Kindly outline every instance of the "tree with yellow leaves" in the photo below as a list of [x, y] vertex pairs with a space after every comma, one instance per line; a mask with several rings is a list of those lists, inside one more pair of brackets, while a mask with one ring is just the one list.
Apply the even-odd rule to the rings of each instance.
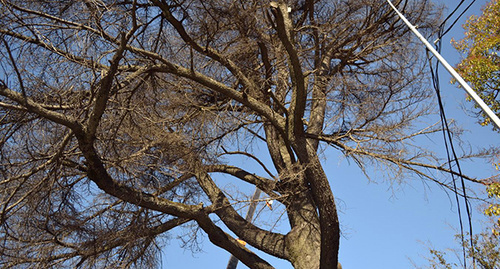
[[[499, 236], [500, 234], [500, 204], [492, 202], [485, 211], [485, 214], [489, 216], [494, 216], [498, 217], [494, 226], [492, 229], [492, 231], [495, 236]], [[487, 190], [488, 192], [488, 197], [496, 199], [500, 199], [500, 184], [497, 180], [495, 182], [488, 186]], [[496, 170], [500, 172], [500, 160], [499, 162], [494, 164]]]
[[[498, 55], [500, 47], [500, 1], [496, 0], [491, 0], [482, 10], [482, 15], [478, 16], [471, 16], [464, 25], [465, 37], [458, 41], [452, 40], [453, 46], [465, 56], [457, 66], [457, 71], [471, 86], [492, 110], [498, 115], [500, 115], [500, 56]], [[481, 125], [489, 125], [490, 119], [484, 112], [480, 112]], [[471, 100], [469, 96], [468, 100]]]

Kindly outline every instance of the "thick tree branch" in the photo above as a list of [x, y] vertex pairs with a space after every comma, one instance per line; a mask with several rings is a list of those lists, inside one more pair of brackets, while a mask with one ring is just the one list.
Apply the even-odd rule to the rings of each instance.
[[110, 176], [106, 170], [93, 145], [93, 140], [88, 140], [89, 136], [84, 133], [76, 133], [80, 149], [87, 162], [87, 175], [100, 189], [109, 194], [120, 199], [133, 204], [179, 217], [192, 219], [203, 210], [203, 205], [189, 205], [175, 202], [137, 190], [117, 182]]
[[[327, 103], [327, 88], [328, 80], [327, 76], [329, 72], [328, 67], [331, 60], [329, 57], [325, 57], [323, 60], [318, 59], [317, 62], [316, 71], [314, 74], [314, 81], [311, 105], [311, 111], [308, 124], [307, 131], [309, 133], [318, 134], [322, 133], [325, 120], [326, 111]], [[318, 149], [319, 141], [313, 139], [309, 139], [307, 143], [310, 143], [313, 148]], [[317, 46], [319, 47], [319, 43]]]
[[104, 77], [101, 79], [100, 86], [97, 92], [95, 97], [95, 101], [93, 109], [88, 119], [86, 129], [87, 127], [87, 133], [90, 137], [94, 137], [101, 118], [106, 108], [109, 97], [113, 83], [113, 80], [118, 70], [120, 60], [121, 60], [126, 47], [127, 41], [125, 34], [121, 32], [121, 39], [120, 44], [115, 54], [110, 62], [110, 66]]
[[331, 268], [332, 264], [338, 264], [338, 253], [340, 241], [340, 228], [335, 201], [328, 179], [323, 169], [317, 154], [317, 150], [307, 143], [305, 138], [300, 140], [294, 145], [300, 162], [304, 167], [307, 182], [311, 189], [312, 196], [319, 213], [321, 235], [320, 258], [320, 269]]
[[292, 97], [289, 112], [290, 119], [288, 122], [290, 130], [289, 131], [289, 139], [293, 139], [294, 136], [303, 134], [304, 130], [303, 125], [303, 120], [306, 104], [307, 92], [305, 86], [305, 82], [299, 57], [293, 41], [293, 25], [288, 10], [289, 7], [281, 0], [279, 3], [271, 2], [272, 11], [276, 19], [276, 29], [279, 37], [287, 52], [289, 59], [291, 77], [293, 85]]
[[229, 152], [225, 151], [222, 155], [242, 155], [250, 158], [257, 162], [262, 168], [271, 178], [275, 178], [275, 177], [267, 167], [259, 158], [254, 155], [244, 151], [233, 151]]
[[202, 215], [196, 219], [197, 222], [203, 230], [207, 233], [210, 240], [213, 244], [222, 248], [226, 250], [236, 257], [246, 265], [252, 268], [272, 269], [273, 267], [268, 263], [254, 253], [250, 251], [245, 247], [240, 244], [240, 243], [214, 224], [208, 216]]
[[[313, 51], [314, 49], [314, 68], [315, 72], [313, 74], [314, 78], [310, 114], [307, 128], [307, 132], [314, 133], [321, 133], [323, 129], [325, 119], [327, 102], [326, 98], [327, 86], [329, 80], [328, 76], [331, 60], [330, 55], [324, 55], [324, 50], [322, 42], [319, 35], [318, 24], [315, 17], [315, 4], [313, 0], [306, 1], [306, 7], [304, 13], [304, 17], [307, 15], [312, 26], [312, 33], [314, 44]], [[317, 140], [308, 140], [312, 147], [317, 150], [319, 143]]]
[[20, 93], [12, 90], [8, 88], [5, 84], [1, 83], [0, 86], [0, 95], [1, 95], [17, 103], [22, 107], [31, 112], [39, 115], [47, 119], [65, 126], [73, 130], [73, 131], [77, 131], [82, 128], [81, 124], [74, 118], [70, 116], [44, 108], [44, 105], [38, 103], [28, 97], [24, 96]]
[[196, 176], [200, 185], [211, 201], [216, 208], [215, 212], [228, 228], [235, 233], [238, 237], [247, 242], [251, 245], [265, 252], [277, 257], [285, 259], [288, 257], [285, 248], [285, 236], [281, 234], [270, 232], [257, 227], [243, 218], [231, 205], [229, 201], [222, 192], [216, 185], [208, 174], [202, 172]]
[[[194, 81], [241, 103], [269, 121], [279, 130], [284, 133], [284, 118], [273, 110], [268, 106], [254, 98], [225, 85], [214, 79], [197, 72], [192, 72], [190, 69], [179, 66], [162, 59], [164, 64], [158, 65], [154, 68], [151, 68], [152, 71], [163, 72], [174, 74], [187, 78]], [[142, 51], [131, 47], [130, 49], [137, 52], [141, 52]]]
[[240, 179], [257, 187], [265, 192], [270, 195], [274, 195], [273, 193], [276, 183], [274, 180], [270, 180], [256, 175], [248, 172], [238, 167], [226, 165], [210, 165], [205, 167], [205, 168], [208, 173], [212, 173], [216, 172], [228, 174]]

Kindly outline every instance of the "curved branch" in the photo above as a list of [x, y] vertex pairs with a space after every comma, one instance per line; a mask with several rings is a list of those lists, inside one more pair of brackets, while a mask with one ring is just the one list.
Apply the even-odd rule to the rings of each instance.
[[[5, 84], [1, 83], [0, 86], [0, 95], [1, 95], [17, 103], [28, 111], [39, 115], [42, 117], [65, 126], [71, 129], [75, 132], [82, 129], [82, 125], [74, 118], [70, 116], [54, 111], [44, 108], [44, 105], [36, 102], [30, 98], [25, 96], [18, 92], [12, 90], [8, 88]], [[14, 106], [15, 109], [19, 109], [18, 106]], [[6, 103], [5, 106], [9, 106]]]
[[238, 237], [247, 242], [251, 245], [271, 255], [281, 258], [286, 259], [288, 258], [288, 254], [285, 249], [285, 236], [281, 234], [272, 232], [259, 228], [243, 218], [231, 205], [228, 199], [216, 185], [208, 174], [204, 172], [196, 174], [196, 177], [200, 185], [213, 204], [212, 207], [215, 207], [215, 212], [228, 228], [235, 233]]
[[89, 136], [83, 132], [74, 133], [78, 140], [79, 146], [80, 149], [87, 162], [87, 172], [88, 178], [92, 180], [98, 187], [106, 193], [125, 201], [133, 204], [179, 217], [192, 219], [197, 215], [204, 210], [202, 205], [191, 205], [175, 202], [140, 191], [119, 183], [114, 180], [108, 173], [97, 153], [93, 145], [93, 140], [88, 140]]
[[247, 152], [239, 151], [235, 151], [231, 152], [226, 152], [220, 155], [226, 155], [224, 154], [233, 155], [243, 155], [248, 157], [256, 161], [264, 170], [270, 177], [275, 178], [275, 177], [265, 165], [262, 161], [261, 161], [255, 156]]
[[273, 190], [276, 184], [276, 182], [272, 180], [267, 179], [248, 172], [238, 167], [226, 165], [209, 165], [204, 167], [208, 173], [218, 172], [231, 175], [253, 185], [254, 185], [265, 192], [270, 195], [273, 194]]
[[211, 219], [207, 215], [203, 215], [196, 219], [197, 222], [203, 230], [207, 233], [209, 238], [212, 243], [224, 249], [229, 252], [236, 257], [246, 265], [252, 268], [272, 269], [273, 267], [268, 263], [264, 260], [243, 246], [233, 238], [213, 223]]
[[[241, 103], [269, 121], [279, 130], [284, 134], [285, 126], [285, 119], [268, 106], [254, 98], [225, 85], [224, 84], [198, 72], [180, 66], [169, 62], [162, 58], [161, 59], [164, 64], [155, 66], [152, 71], [171, 73], [191, 80], [209, 88]], [[147, 52], [138, 48], [130, 47], [126, 48], [132, 51], [140, 53]]]

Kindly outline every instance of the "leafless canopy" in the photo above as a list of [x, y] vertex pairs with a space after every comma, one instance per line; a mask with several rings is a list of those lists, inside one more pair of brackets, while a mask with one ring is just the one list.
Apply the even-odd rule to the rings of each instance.
[[[0, 13], [0, 263], [2, 267], [80, 267], [84, 268], [151, 267], [158, 264], [159, 252], [172, 228], [187, 229], [185, 235], [203, 231], [212, 243], [228, 251], [251, 268], [272, 268], [269, 263], [236, 241], [237, 236], [256, 249], [289, 261], [297, 268], [328, 268], [337, 263], [340, 230], [333, 194], [319, 158], [322, 147], [331, 146], [358, 162], [362, 168], [370, 164], [387, 166], [394, 176], [415, 175], [433, 180], [428, 170], [444, 170], [431, 153], [413, 144], [417, 136], [435, 132], [438, 128], [418, 120], [430, 112], [423, 52], [384, 1], [362, 0], [238, 1], [170, 0], [84, 0], [80, 1], [0, 0]], [[243, 218], [245, 199], [219, 182], [222, 176], [238, 187], [243, 183], [258, 187], [283, 210], [290, 229], [272, 232], [267, 226], [249, 222]], [[420, 30], [429, 33], [439, 15], [436, 8], [427, 1], [399, 1], [398, 6]], [[269, 163], [262, 160], [263, 155], [269, 156]]]

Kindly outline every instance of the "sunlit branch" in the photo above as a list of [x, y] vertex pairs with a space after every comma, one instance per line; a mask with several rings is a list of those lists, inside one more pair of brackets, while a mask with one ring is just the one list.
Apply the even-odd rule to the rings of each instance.
[[232, 231], [240, 238], [257, 248], [266, 252], [281, 258], [286, 258], [285, 248], [284, 244], [285, 236], [277, 233], [267, 231], [259, 228], [250, 222], [244, 219], [231, 205], [229, 201], [221, 190], [216, 185], [208, 174], [204, 173], [200, 173], [196, 177], [202, 187], [217, 210], [215, 212], [231, 231]]
[[206, 166], [207, 172], [216, 172], [225, 173], [236, 177], [259, 188], [267, 193], [271, 195], [275, 186], [276, 182], [272, 180], [267, 179], [248, 172], [238, 167], [226, 165], [210, 165]]
[[275, 178], [275, 174], [274, 176], [273, 174], [260, 159], [253, 155], [247, 152], [241, 151], [234, 151], [228, 152], [226, 151], [220, 156], [225, 155], [242, 155], [250, 158], [257, 162], [271, 178]]
[[29, 111], [39, 115], [47, 119], [63, 125], [75, 131], [81, 128], [80, 124], [77, 120], [70, 116], [57, 112], [44, 108], [44, 106], [34, 101], [30, 98], [22, 95], [22, 94], [7, 88], [7, 86], [3, 84], [0, 87], [0, 95], [4, 96], [16, 102], [20, 105], [24, 107]]

